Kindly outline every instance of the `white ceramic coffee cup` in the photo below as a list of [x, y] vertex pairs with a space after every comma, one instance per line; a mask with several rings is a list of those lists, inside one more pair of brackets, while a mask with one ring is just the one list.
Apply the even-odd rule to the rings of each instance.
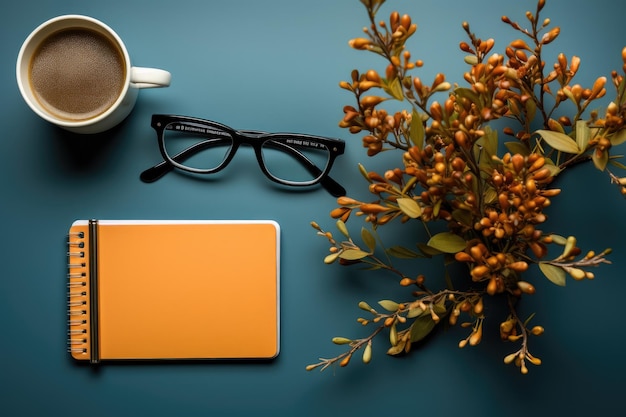
[[[102, 132], [111, 128], [123, 121], [131, 112], [135, 104], [139, 89], [144, 88], [163, 87], [170, 86], [171, 74], [167, 71], [161, 69], [132, 66], [128, 52], [121, 39], [113, 29], [98, 20], [91, 17], [80, 15], [65, 15], [53, 18], [39, 25], [25, 40], [19, 52], [16, 67], [17, 83], [22, 96], [31, 109], [42, 118], [69, 131], [88, 134]], [[32, 87], [30, 77], [30, 66], [33, 56], [41, 42], [51, 35], [59, 31], [67, 29], [82, 29], [94, 30], [105, 36], [117, 46], [124, 62], [125, 68], [125, 78], [122, 89], [114, 103], [103, 112], [91, 118], [84, 120], [69, 120], [58, 116], [49, 111], [38, 101]]]

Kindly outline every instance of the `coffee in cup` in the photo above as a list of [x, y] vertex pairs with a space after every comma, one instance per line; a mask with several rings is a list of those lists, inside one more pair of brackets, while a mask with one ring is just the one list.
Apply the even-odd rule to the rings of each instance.
[[117, 34], [105, 24], [87, 16], [67, 15], [52, 19], [36, 28], [22, 45], [17, 64], [17, 79], [20, 90], [27, 104], [43, 118], [66, 129], [80, 133], [94, 133], [109, 129], [124, 119], [130, 112], [136, 100], [138, 88], [169, 86], [171, 75], [166, 71], [152, 68], [132, 67], [126, 48]]

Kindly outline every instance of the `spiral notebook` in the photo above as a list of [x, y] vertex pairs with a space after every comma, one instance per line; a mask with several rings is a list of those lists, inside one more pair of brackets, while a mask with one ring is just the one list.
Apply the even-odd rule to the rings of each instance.
[[78, 220], [70, 227], [68, 245], [68, 282], [69, 350], [73, 358], [94, 363], [109, 360], [211, 359], [271, 359], [279, 354], [279, 225], [272, 221], [144, 221]]

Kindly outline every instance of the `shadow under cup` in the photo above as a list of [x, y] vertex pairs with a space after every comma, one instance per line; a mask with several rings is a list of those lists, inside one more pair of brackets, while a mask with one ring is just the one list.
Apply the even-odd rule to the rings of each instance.
[[129, 88], [131, 67], [128, 54], [121, 40], [112, 29], [97, 20], [85, 16], [71, 15], [52, 19], [44, 23], [34, 30], [24, 43], [18, 58], [17, 74], [18, 84], [25, 101], [40, 117], [64, 128], [82, 133], [95, 133], [112, 127], [123, 120], [131, 111], [137, 96], [137, 88]]

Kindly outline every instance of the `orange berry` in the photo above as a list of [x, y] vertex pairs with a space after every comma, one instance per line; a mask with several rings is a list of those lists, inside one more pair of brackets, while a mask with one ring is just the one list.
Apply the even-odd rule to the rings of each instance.
[[351, 355], [347, 355], [340, 363], [340, 366], [343, 367], [347, 366], [350, 361], [351, 357]]
[[544, 328], [541, 326], [534, 326], [531, 330], [531, 332], [532, 334], [537, 336], [543, 334], [544, 332]]
[[457, 252], [455, 255], [455, 259], [459, 262], [472, 262], [474, 259], [472, 256], [465, 252]]
[[482, 298], [480, 298], [474, 305], [474, 312], [475, 314], [480, 315], [482, 312], [484, 307]]
[[518, 281], [517, 284], [518, 288], [523, 292], [527, 294], [533, 294], [536, 292], [535, 287], [531, 284], [525, 281]]

